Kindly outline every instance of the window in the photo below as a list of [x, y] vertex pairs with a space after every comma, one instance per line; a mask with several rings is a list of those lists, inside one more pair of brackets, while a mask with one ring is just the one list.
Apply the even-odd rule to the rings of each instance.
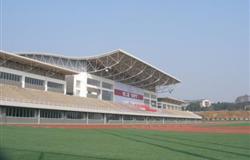
[[144, 104], [149, 105], [150, 105], [150, 100], [148, 99], [144, 99]]
[[95, 86], [100, 87], [100, 81], [94, 79], [88, 78], [87, 80], [87, 84]]
[[79, 88], [81, 87], [81, 81], [80, 80], [76, 80], [76, 87]]
[[148, 93], [144, 93], [144, 97], [150, 98], [150, 94]]
[[47, 85], [48, 87], [53, 88], [62, 89], [63, 88], [63, 84], [55, 83], [56, 82], [51, 82], [49, 81]]
[[144, 121], [145, 119], [145, 117], [141, 116], [135, 116], [135, 120], [140, 121]]
[[114, 101], [113, 100], [113, 92], [104, 90], [102, 90], [102, 100]]
[[156, 95], [152, 94], [151, 95], [151, 99], [156, 99]]
[[123, 118], [123, 120], [133, 120], [133, 116], [127, 115], [126, 114]]
[[44, 85], [44, 81], [39, 79], [32, 78], [28, 77], [25, 77], [25, 83], [31, 84], [32, 85], [36, 85], [43, 86]]
[[98, 98], [100, 94], [100, 89], [93, 88], [91, 87], [87, 87], [87, 97], [92, 98]]
[[6, 110], [6, 116], [11, 117], [35, 117], [35, 109], [24, 108], [12, 107], [7, 107]]
[[62, 111], [48, 110], [41, 110], [40, 113], [40, 117], [43, 118], [62, 118]]
[[65, 112], [67, 120], [68, 119], [85, 119], [86, 115], [85, 117], [85, 113], [79, 112]]
[[122, 116], [118, 115], [112, 114], [107, 114], [107, 120], [120, 120], [120, 117]]
[[166, 109], [166, 104], [163, 104], [163, 109]]
[[14, 74], [4, 72], [0, 72], [0, 79], [4, 80], [17, 81], [17, 82], [21, 81], [21, 76]]
[[102, 87], [108, 89], [113, 89], [113, 85], [105, 82], [102, 82]]
[[159, 108], [162, 108], [162, 103], [157, 103], [157, 107]]
[[171, 109], [171, 106], [170, 105], [166, 105], [169, 107], [166, 108]]
[[173, 111], [175, 107], [172, 105], [172, 107], [171, 105], [172, 109]]
[[151, 105], [152, 107], [156, 107], [156, 101], [152, 100], [151, 101]]
[[90, 119], [100, 120], [103, 119], [103, 114], [99, 113], [89, 113], [88, 116], [89, 120]]

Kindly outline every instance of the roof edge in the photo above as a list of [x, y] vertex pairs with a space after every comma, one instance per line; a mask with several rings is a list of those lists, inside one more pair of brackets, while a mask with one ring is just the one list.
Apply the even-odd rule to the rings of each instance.
[[67, 72], [71, 74], [78, 74], [79, 72], [72, 70], [64, 68], [58, 66], [43, 62], [30, 58], [26, 57], [10, 52], [2, 50], [0, 50], [0, 53], [6, 54], [20, 59], [25, 60], [36, 63], [49, 67], [55, 68], [59, 70]]

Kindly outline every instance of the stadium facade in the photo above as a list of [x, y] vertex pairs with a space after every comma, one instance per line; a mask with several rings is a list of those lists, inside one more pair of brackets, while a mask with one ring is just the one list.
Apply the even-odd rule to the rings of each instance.
[[185, 102], [171, 97], [158, 97], [157, 94], [161, 89], [181, 82], [177, 78], [165, 72], [122, 50], [115, 50], [115, 51], [97, 56], [81, 58], [63, 56], [44, 53], [22, 53], [17, 54], [4, 51], [0, 51], [0, 117], [1, 123], [35, 123], [39, 124], [48, 123], [57, 123], [82, 124], [99, 123], [103, 124], [112, 123], [159, 123], [196, 121], [201, 119], [201, 117], [191, 112], [185, 111], [181, 111], [181, 105]]

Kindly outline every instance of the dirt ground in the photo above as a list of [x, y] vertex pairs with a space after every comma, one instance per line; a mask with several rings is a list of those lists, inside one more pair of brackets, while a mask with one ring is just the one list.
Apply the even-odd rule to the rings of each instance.
[[95, 124], [86, 125], [66, 124], [42, 124], [38, 125], [30, 124], [17, 124], [14, 126], [28, 126], [36, 128], [65, 128], [72, 129], [76, 128], [81, 129], [96, 129], [101, 128], [99, 129], [106, 128], [111, 128], [109, 129], [116, 128], [132, 128], [150, 130], [168, 131], [181, 132], [204, 133], [215, 133], [236, 134], [250, 134], [250, 126], [221, 126], [202, 124], [125, 124], [121, 125], [117, 124], [105, 124], [107, 125], [99, 124], [101, 125]]

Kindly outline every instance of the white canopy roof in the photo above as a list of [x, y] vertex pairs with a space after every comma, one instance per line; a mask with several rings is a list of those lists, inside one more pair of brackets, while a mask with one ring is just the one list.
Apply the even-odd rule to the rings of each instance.
[[119, 82], [145, 89], [151, 91], [155, 91], [155, 86], [164, 86], [179, 83], [180, 81], [175, 77], [163, 71], [140, 59], [125, 51], [119, 49], [114, 51], [103, 54], [98, 56], [86, 57], [70, 57], [52, 54], [44, 53], [23, 53], [20, 55], [24, 56], [55, 65], [65, 68], [68, 68], [79, 72], [84, 71], [99, 76]]

